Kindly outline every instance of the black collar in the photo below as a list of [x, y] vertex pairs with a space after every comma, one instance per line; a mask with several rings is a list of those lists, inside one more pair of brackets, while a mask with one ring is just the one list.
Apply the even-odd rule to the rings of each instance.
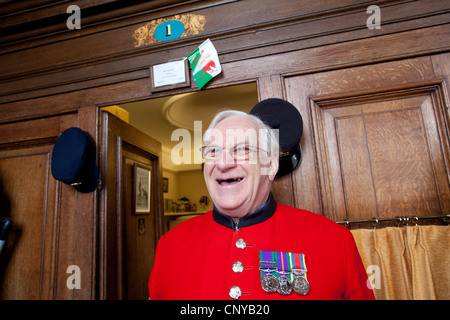
[[276, 212], [277, 204], [271, 192], [268, 199], [259, 209], [252, 213], [240, 218], [238, 224], [235, 223], [232, 218], [222, 213], [214, 206], [213, 209], [213, 217], [216, 222], [224, 226], [234, 230], [238, 230], [241, 228], [251, 226], [265, 221], [269, 219]]

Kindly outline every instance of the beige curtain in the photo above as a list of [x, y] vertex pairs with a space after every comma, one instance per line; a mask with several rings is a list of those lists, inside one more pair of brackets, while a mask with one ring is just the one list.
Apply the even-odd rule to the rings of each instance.
[[450, 226], [409, 226], [405, 227], [391, 227], [380, 229], [363, 229], [351, 230], [354, 237], [377, 299], [420, 299], [450, 299]]

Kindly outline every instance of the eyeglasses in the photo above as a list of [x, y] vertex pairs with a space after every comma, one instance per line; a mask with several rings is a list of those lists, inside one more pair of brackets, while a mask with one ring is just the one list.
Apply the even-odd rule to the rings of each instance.
[[259, 151], [268, 152], [264, 150], [245, 144], [240, 144], [233, 147], [228, 148], [224, 148], [217, 146], [203, 146], [200, 150], [202, 154], [203, 159], [208, 160], [212, 160], [214, 161], [220, 159], [224, 150], [228, 150], [229, 154], [231, 153], [232, 156], [235, 161], [242, 160], [248, 160], [254, 157]]

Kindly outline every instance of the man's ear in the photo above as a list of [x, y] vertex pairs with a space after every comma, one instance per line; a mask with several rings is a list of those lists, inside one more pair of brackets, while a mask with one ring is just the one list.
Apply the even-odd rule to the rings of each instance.
[[270, 167], [268, 172], [269, 180], [272, 182], [275, 178], [276, 175], [278, 171], [279, 165], [279, 159], [277, 154], [273, 155], [271, 155], [270, 160]]

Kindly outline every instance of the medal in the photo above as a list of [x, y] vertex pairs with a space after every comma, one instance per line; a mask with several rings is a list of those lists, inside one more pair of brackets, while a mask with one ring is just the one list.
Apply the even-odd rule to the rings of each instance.
[[260, 265], [259, 269], [261, 274], [261, 286], [263, 290], [269, 293], [277, 292], [279, 286], [278, 279], [273, 273], [277, 270], [276, 265], [276, 261], [273, 261], [272, 256], [272, 252], [268, 251], [260, 251]]
[[281, 294], [285, 295], [289, 295], [292, 292], [293, 288], [292, 283], [287, 276], [281, 276], [278, 278], [279, 286], [277, 291]]
[[274, 292], [278, 291], [279, 285], [278, 279], [271, 273], [267, 273], [269, 274], [264, 275], [261, 280], [261, 285], [264, 291], [271, 293]]
[[261, 274], [261, 286], [263, 290], [269, 293], [277, 292], [283, 295], [289, 295], [293, 291], [301, 295], [305, 295], [309, 293], [310, 287], [306, 274], [308, 271], [306, 267], [305, 254], [297, 253], [274, 251], [265, 251], [261, 250], [259, 255], [260, 257], [260, 265], [259, 269]]
[[310, 288], [309, 282], [306, 279], [303, 275], [296, 275], [293, 282], [293, 290], [299, 294], [304, 295], [305, 295], [309, 292]]
[[269, 293], [276, 292], [279, 286], [278, 280], [273, 274], [273, 272], [277, 270], [276, 268], [276, 264], [273, 260], [268, 260], [269, 257], [266, 253], [265, 256], [266, 260], [264, 260], [262, 255], [260, 255], [260, 266], [259, 270], [261, 271], [261, 285], [264, 291], [268, 292]]

